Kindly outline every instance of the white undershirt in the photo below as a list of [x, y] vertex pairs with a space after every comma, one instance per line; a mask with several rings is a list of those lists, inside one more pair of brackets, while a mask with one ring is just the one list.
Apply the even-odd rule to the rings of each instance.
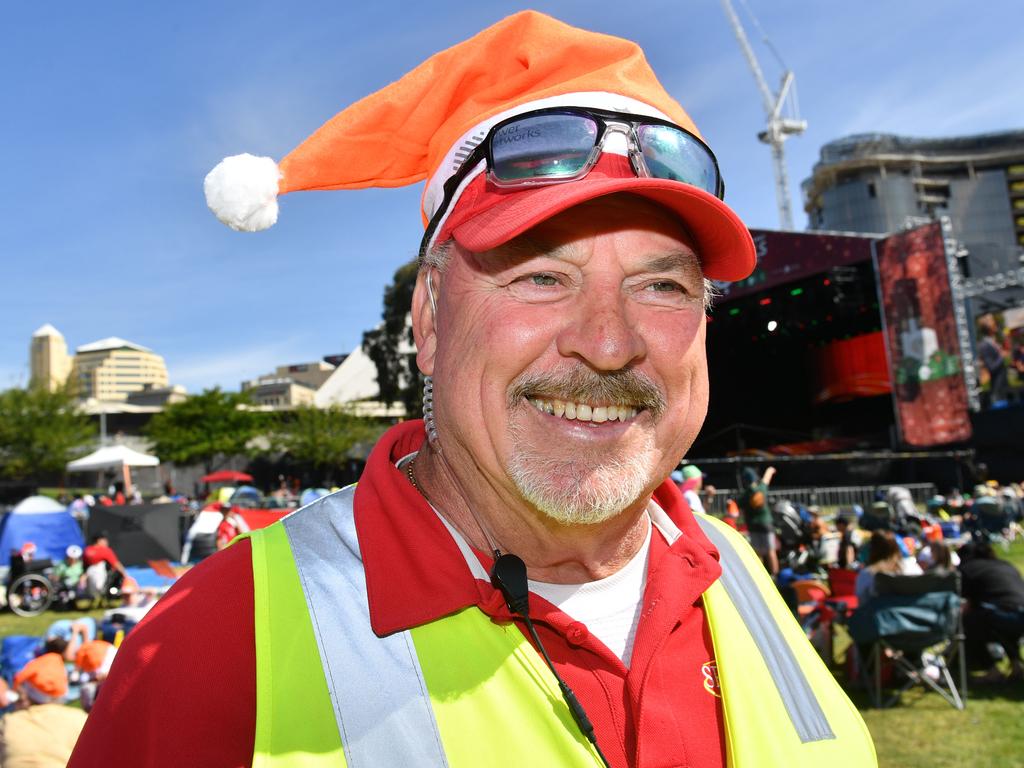
[[[581, 584], [554, 584], [529, 580], [529, 587], [531, 591], [559, 608], [563, 613], [580, 622], [628, 667], [639, 622], [647, 576], [652, 531], [655, 527], [670, 547], [681, 534], [679, 530], [652, 498], [647, 507], [648, 530], [643, 544], [631, 560], [617, 572], [606, 578]], [[433, 511], [454, 539], [474, 577], [486, 581], [490, 579], [464, 537], [432, 504]], [[402, 469], [407, 461], [415, 457], [414, 452], [396, 462], [397, 468]]]
[[630, 662], [636, 631], [639, 621], [646, 582], [653, 525], [648, 522], [645, 540], [638, 552], [620, 569], [608, 577], [580, 584], [556, 584], [529, 580], [530, 590], [554, 605], [567, 615], [580, 622], [628, 667]]

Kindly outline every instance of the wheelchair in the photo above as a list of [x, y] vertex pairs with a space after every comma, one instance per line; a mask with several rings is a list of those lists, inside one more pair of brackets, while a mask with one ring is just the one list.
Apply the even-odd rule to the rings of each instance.
[[58, 587], [51, 579], [53, 563], [48, 559], [26, 561], [20, 554], [13, 554], [11, 560], [6, 597], [8, 607], [17, 615], [27, 617], [39, 615], [48, 609], [57, 597]]
[[108, 571], [105, 584], [98, 590], [91, 590], [87, 593], [61, 583], [53, 577], [53, 561], [46, 559], [25, 561], [21, 555], [13, 554], [11, 559], [6, 596], [7, 606], [17, 615], [25, 617], [36, 616], [51, 608], [70, 610], [91, 607], [96, 608], [120, 604], [122, 580], [120, 573], [112, 570]]

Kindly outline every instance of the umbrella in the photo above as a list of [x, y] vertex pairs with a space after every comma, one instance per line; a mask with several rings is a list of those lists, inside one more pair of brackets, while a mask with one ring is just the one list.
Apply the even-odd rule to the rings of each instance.
[[113, 470], [119, 470], [126, 466], [156, 466], [160, 464], [159, 458], [132, 449], [125, 445], [118, 444], [102, 447], [96, 451], [86, 456], [70, 462], [65, 466], [69, 472], [79, 472]]
[[204, 476], [200, 480], [205, 483], [232, 482], [250, 482], [254, 479], [252, 476], [243, 472], [232, 470], [221, 470]]

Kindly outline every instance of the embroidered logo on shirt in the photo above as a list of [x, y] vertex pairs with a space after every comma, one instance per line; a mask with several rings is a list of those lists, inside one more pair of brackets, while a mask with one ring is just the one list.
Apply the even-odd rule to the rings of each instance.
[[718, 672], [716, 662], [712, 660], [702, 664], [701, 670], [703, 681], [703, 686], [708, 692], [717, 697], [721, 696], [720, 692]]

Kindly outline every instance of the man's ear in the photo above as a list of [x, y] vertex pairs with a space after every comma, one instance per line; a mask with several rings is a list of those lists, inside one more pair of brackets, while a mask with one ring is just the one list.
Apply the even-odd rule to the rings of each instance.
[[435, 269], [428, 267], [419, 271], [413, 293], [411, 313], [414, 338], [417, 349], [417, 366], [422, 373], [427, 376], [433, 375], [433, 370], [436, 351], [436, 324], [435, 309], [430, 299], [430, 290], [427, 284], [428, 280], [432, 281], [434, 296], [438, 288], [437, 282], [438, 274]]

